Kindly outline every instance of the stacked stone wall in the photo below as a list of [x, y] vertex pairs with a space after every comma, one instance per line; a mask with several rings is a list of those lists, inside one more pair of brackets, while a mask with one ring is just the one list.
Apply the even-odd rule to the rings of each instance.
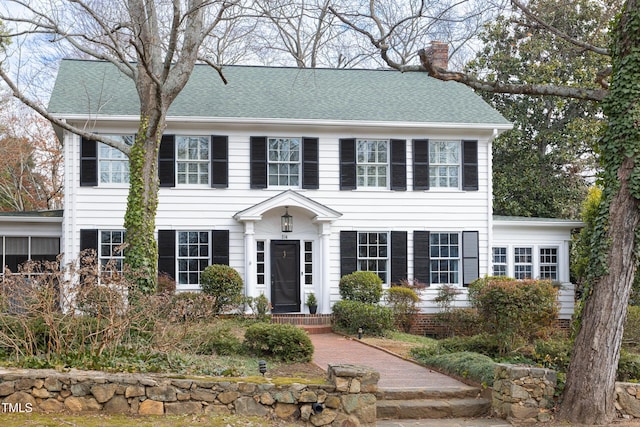
[[350, 365], [330, 365], [328, 372], [328, 384], [303, 384], [277, 385], [269, 381], [255, 383], [242, 381], [234, 382], [220, 378], [173, 378], [157, 375], [125, 374], [81, 371], [59, 372], [52, 370], [0, 369], [0, 412], [65, 412], [76, 413], [99, 412], [115, 414], [147, 415], [182, 414], [213, 414], [218, 413], [275, 418], [309, 426], [376, 426], [376, 393], [379, 374], [367, 368]]

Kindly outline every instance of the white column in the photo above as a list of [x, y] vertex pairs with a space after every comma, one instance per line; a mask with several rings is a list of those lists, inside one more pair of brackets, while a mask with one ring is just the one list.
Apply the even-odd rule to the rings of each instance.
[[319, 298], [320, 305], [318, 312], [323, 314], [327, 314], [331, 313], [330, 298], [331, 285], [330, 282], [330, 246], [331, 224], [328, 222], [319, 223], [321, 241], [321, 263], [320, 280], [321, 288], [320, 292], [321, 298]]
[[246, 295], [254, 297], [258, 296], [256, 288], [256, 270], [255, 261], [256, 247], [254, 233], [254, 221], [246, 221], [244, 224], [244, 244], [245, 248], [244, 251], [245, 283]]

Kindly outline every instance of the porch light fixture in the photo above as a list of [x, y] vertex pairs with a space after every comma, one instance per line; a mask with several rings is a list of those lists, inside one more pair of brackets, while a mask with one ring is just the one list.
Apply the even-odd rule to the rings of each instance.
[[288, 212], [288, 206], [286, 206], [285, 209], [285, 214], [281, 216], [281, 228], [282, 232], [292, 232], [293, 230], [293, 218]]

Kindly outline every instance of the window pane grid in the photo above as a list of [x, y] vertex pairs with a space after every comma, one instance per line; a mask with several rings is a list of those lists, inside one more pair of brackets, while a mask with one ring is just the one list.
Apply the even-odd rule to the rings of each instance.
[[521, 247], [519, 248], [514, 248], [514, 275], [516, 279], [531, 279], [533, 275], [533, 265], [532, 248], [528, 247]]
[[507, 276], [507, 247], [493, 247], [493, 256], [492, 260], [493, 268], [493, 276]]
[[256, 272], [257, 284], [261, 285], [265, 284], [265, 241], [256, 241]]
[[430, 187], [458, 188], [459, 184], [460, 164], [460, 141], [433, 141], [429, 143], [429, 173]]
[[543, 279], [557, 280], [558, 276], [558, 248], [540, 248], [540, 278]]
[[300, 147], [301, 145], [300, 138], [268, 138], [268, 160], [269, 158], [268, 173], [269, 185], [274, 186], [299, 186], [300, 164]]
[[430, 233], [430, 283], [435, 284], [459, 284], [459, 266], [460, 252], [459, 237], [458, 233]]
[[178, 284], [183, 285], [198, 285], [201, 272], [209, 265], [209, 232], [205, 231], [189, 231], [187, 232], [178, 232]]
[[381, 187], [386, 188], [388, 185], [388, 140], [357, 140], [357, 186], [362, 187]]
[[177, 176], [178, 184], [191, 184], [196, 185], [209, 183], [209, 138], [202, 136], [176, 136], [177, 156]]
[[380, 233], [376, 232], [360, 232], [358, 235], [358, 270], [363, 271], [371, 271], [376, 273], [382, 279], [383, 283], [387, 283], [388, 248], [388, 234], [385, 232]]
[[[98, 149], [99, 179], [101, 184], [129, 184], [129, 161], [125, 154], [119, 150], [103, 143], [99, 143]], [[129, 146], [133, 144], [134, 138], [131, 134], [123, 136], [117, 135], [104, 135], [112, 139], [119, 140]]]
[[122, 245], [124, 244], [125, 235], [125, 231], [121, 230], [105, 230], [100, 231], [99, 256], [100, 265], [104, 266], [111, 265], [116, 271], [121, 272], [123, 271], [124, 256]]
[[305, 285], [313, 285], [313, 242], [309, 241], [304, 241], [304, 281]]

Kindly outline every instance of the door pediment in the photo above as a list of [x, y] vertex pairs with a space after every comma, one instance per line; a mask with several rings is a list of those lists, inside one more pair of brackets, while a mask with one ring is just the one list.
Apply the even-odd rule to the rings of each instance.
[[240, 222], [255, 221], [259, 221], [265, 213], [275, 208], [286, 206], [301, 208], [311, 213], [314, 222], [332, 222], [342, 216], [342, 214], [293, 190], [287, 190], [273, 197], [252, 206], [235, 214], [234, 219]]

